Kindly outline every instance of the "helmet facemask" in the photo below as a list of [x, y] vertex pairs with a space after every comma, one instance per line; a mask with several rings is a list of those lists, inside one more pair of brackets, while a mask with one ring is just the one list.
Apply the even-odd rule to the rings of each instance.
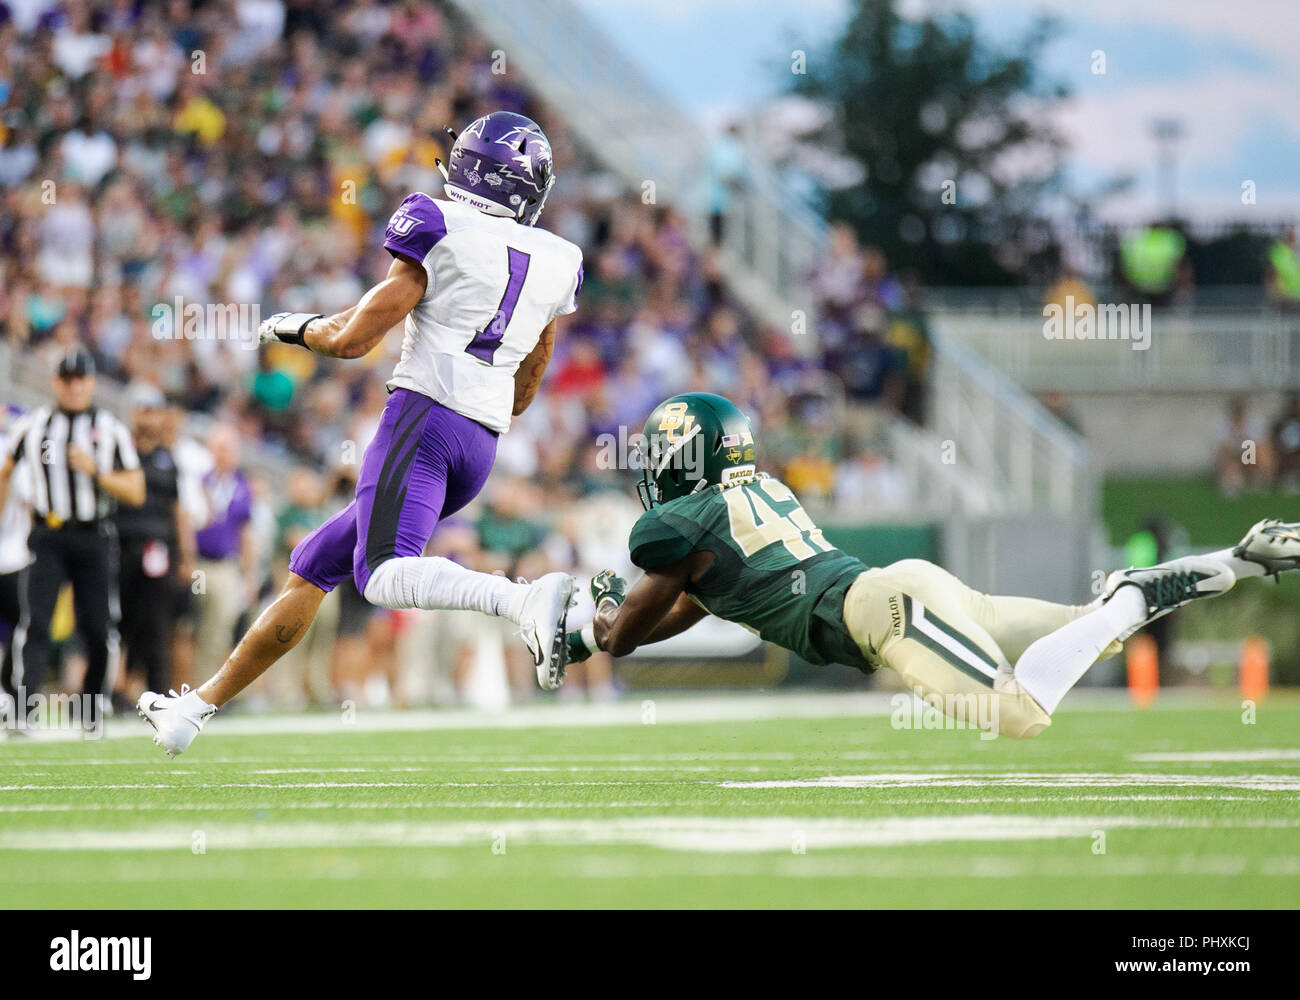
[[704, 451], [707, 445], [701, 427], [697, 425], [675, 440], [666, 434], [653, 434], [638, 446], [641, 466], [641, 479], [638, 483], [638, 493], [644, 509], [648, 510], [671, 499], [697, 492], [709, 485], [705, 475]]

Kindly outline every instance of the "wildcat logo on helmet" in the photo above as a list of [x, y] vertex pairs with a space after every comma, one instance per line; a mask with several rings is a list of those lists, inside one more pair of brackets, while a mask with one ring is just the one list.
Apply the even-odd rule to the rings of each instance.
[[534, 225], [555, 179], [550, 144], [540, 127], [530, 119], [512, 112], [498, 111], [477, 119], [455, 139], [444, 173], [448, 197], [469, 204], [491, 214], [506, 216], [525, 225]]
[[530, 139], [546, 144], [549, 154], [549, 143], [545, 136], [536, 124], [530, 122], [526, 125], [517, 125], [505, 131], [494, 141], [512, 147], [520, 147]]

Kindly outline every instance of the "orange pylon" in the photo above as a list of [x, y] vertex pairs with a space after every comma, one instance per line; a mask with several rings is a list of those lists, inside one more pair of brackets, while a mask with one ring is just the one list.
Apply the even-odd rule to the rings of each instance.
[[1144, 634], [1133, 637], [1125, 646], [1126, 652], [1127, 682], [1130, 695], [1136, 706], [1140, 708], [1148, 708], [1156, 699], [1159, 685], [1158, 676], [1158, 653], [1155, 641], [1151, 636]]
[[1261, 700], [1267, 695], [1269, 686], [1269, 646], [1267, 640], [1258, 635], [1251, 635], [1244, 640], [1241, 646], [1239, 657], [1239, 686], [1243, 699], [1255, 701]]

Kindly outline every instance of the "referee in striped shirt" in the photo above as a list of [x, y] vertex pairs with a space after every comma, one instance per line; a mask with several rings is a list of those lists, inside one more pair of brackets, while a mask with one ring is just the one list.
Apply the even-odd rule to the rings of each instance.
[[[27, 494], [34, 518], [29, 544], [33, 558], [22, 595], [22, 617], [15, 633], [11, 683], [17, 689], [18, 718], [25, 721], [29, 699], [38, 694], [50, 657], [50, 625], [62, 584], [72, 583], [76, 624], [84, 645], [87, 663], [83, 695], [106, 696], [111, 686], [110, 668], [117, 668], [117, 542], [110, 514], [116, 502], [138, 507], [145, 499], [145, 480], [129, 430], [116, 416], [92, 405], [96, 382], [93, 356], [83, 348], [73, 348], [59, 360], [53, 384], [55, 405], [39, 407], [20, 420], [11, 433], [0, 468], [0, 508], [5, 502], [15, 466], [22, 460], [31, 477]], [[82, 723], [97, 729], [104, 698], [89, 699], [94, 717]]]

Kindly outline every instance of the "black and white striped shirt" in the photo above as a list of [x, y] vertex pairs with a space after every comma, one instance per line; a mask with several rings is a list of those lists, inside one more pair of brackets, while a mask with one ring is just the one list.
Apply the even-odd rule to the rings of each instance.
[[98, 475], [120, 469], [138, 469], [140, 464], [130, 431], [122, 421], [108, 411], [93, 407], [77, 413], [70, 413], [45, 405], [22, 417], [9, 436], [8, 452], [16, 462], [26, 458], [25, 466], [30, 472], [27, 495], [34, 513], [54, 527], [69, 522], [93, 523], [110, 512], [111, 498], [96, 488], [91, 476], [71, 469], [66, 461], [69, 443], [78, 445], [93, 457]]

